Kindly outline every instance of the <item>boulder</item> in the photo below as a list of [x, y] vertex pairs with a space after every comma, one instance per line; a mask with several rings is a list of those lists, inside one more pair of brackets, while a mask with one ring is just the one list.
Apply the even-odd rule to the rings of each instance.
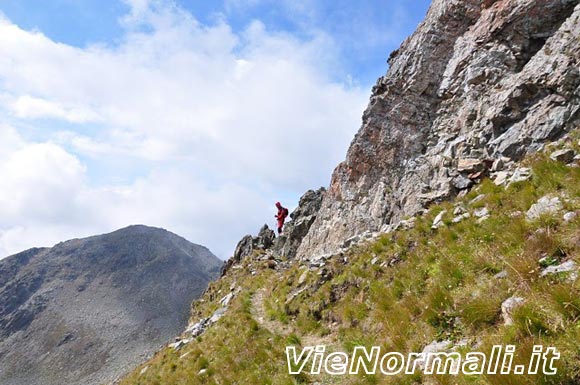
[[474, 216], [477, 218], [482, 218], [487, 217], [490, 215], [489, 211], [487, 207], [481, 207], [483, 208], [476, 209], [474, 212]]
[[541, 277], [546, 277], [544, 276], [551, 275], [561, 273], [575, 272], [578, 270], [578, 266], [575, 261], [570, 260], [561, 264], [553, 266], [549, 266], [544, 269], [540, 274]]
[[563, 149], [552, 152], [549, 156], [552, 160], [567, 164], [573, 161], [576, 154], [574, 150], [570, 149]]
[[464, 204], [456, 204], [453, 211], [453, 215], [459, 215], [465, 213], [466, 213], [466, 208], [462, 205]]
[[557, 197], [543, 196], [545, 197], [540, 198], [537, 202], [530, 207], [526, 214], [526, 219], [530, 221], [535, 220], [539, 218], [544, 215], [554, 214], [559, 211], [562, 210], [563, 206], [559, 198]]
[[494, 279], [502, 279], [507, 278], [508, 274], [507, 271], [503, 270], [493, 276]]
[[510, 159], [508, 158], [504, 158], [500, 157], [500, 158], [494, 160], [491, 169], [492, 172], [496, 172], [501, 171], [504, 167], [506, 162], [505, 161]]
[[525, 167], [520, 167], [515, 170], [509, 181], [509, 184], [526, 181], [530, 179], [531, 177], [531, 171], [529, 168]]
[[572, 211], [570, 212], [568, 212], [563, 215], [563, 219], [565, 222], [569, 222], [572, 221], [577, 218], [577, 213]]
[[453, 178], [451, 183], [456, 189], [461, 190], [467, 189], [473, 185], [473, 181], [470, 179], [462, 175], [459, 175], [454, 178]]
[[499, 186], [507, 183], [509, 177], [509, 173], [505, 171], [499, 171], [501, 172], [497, 172], [497, 173], [494, 180], [494, 184]]
[[464, 220], [469, 218], [471, 215], [468, 213], [462, 213], [464, 214], [457, 215], [457, 216], [453, 218], [452, 223], [458, 223]]
[[472, 199], [469, 203], [469, 205], [473, 205], [481, 201], [485, 198], [485, 194], [479, 194], [479, 195]]
[[[445, 352], [449, 350], [453, 345], [452, 341], [446, 340], [441, 341], [434, 341], [427, 345], [423, 348], [422, 352], [427, 359], [422, 361], [417, 362], [417, 366], [423, 370], [427, 367], [430, 367], [434, 358], [433, 353]], [[458, 363], [454, 361], [452, 365], [457, 365]]]
[[416, 219], [415, 217], [411, 217], [411, 218], [404, 220], [400, 221], [399, 226], [401, 229], [405, 230], [409, 230], [415, 227]]
[[514, 296], [507, 299], [502, 303], [501, 308], [502, 316], [504, 320], [505, 325], [513, 325], [513, 311], [524, 303], [524, 299], [521, 297]]
[[443, 219], [443, 218], [447, 211], [446, 210], [442, 210], [434, 219], [431, 228], [434, 229], [436, 229], [440, 227], [444, 224]]

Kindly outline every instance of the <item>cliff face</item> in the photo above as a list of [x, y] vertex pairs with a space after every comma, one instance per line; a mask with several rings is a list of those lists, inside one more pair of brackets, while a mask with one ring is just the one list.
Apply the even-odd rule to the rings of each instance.
[[435, 0], [422, 24], [389, 58], [390, 70], [378, 80], [363, 116], [362, 127], [351, 144], [345, 161], [336, 168], [316, 218], [298, 250], [298, 257], [309, 258], [338, 251], [345, 240], [365, 232], [386, 231], [405, 217], [416, 214], [434, 202], [454, 196], [492, 168], [496, 171], [541, 147], [544, 142], [556, 139], [578, 125], [580, 120], [580, 7], [578, 0], [450, 0]]

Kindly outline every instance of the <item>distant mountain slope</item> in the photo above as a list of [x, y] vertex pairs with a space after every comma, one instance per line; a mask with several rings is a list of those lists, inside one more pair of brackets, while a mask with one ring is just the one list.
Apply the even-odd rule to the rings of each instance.
[[52, 248], [31, 249], [0, 261], [0, 385], [25, 385], [100, 384], [112, 380], [153, 352], [162, 344], [182, 330], [187, 321], [191, 302], [204, 291], [209, 281], [218, 275], [222, 262], [206, 248], [192, 243], [166, 230], [142, 226], [131, 226], [112, 233], [60, 243]]

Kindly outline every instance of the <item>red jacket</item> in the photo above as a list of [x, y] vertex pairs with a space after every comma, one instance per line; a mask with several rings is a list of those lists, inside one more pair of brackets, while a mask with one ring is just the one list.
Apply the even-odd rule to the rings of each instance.
[[278, 206], [278, 212], [275, 216], [278, 221], [278, 225], [280, 226], [284, 224], [285, 218], [286, 218], [288, 214], [288, 210], [282, 206], [280, 206], [282, 205]]

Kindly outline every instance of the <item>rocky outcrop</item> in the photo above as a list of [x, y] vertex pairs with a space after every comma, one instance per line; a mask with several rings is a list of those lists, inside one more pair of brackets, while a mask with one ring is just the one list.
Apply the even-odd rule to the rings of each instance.
[[390, 68], [386, 76], [380, 78], [374, 88], [359, 131], [351, 144], [345, 161], [336, 168], [316, 219], [298, 249], [298, 256], [306, 258], [337, 252], [346, 239], [367, 232], [383, 231], [406, 217], [420, 212], [431, 203], [451, 197], [491, 171], [497, 172], [525, 155], [562, 136], [580, 123], [580, 8], [578, 0], [464, 0], [435, 0], [422, 24], [389, 59]]
[[222, 269], [222, 277], [233, 266], [237, 264], [258, 250], [265, 251], [272, 256], [291, 258], [295, 256], [299, 246], [311, 227], [315, 220], [321, 205], [326, 190], [323, 188], [316, 190], [309, 190], [300, 198], [298, 206], [289, 216], [292, 219], [285, 224], [283, 234], [277, 238], [274, 232], [265, 224], [260, 230], [256, 237], [249, 235], [244, 236], [238, 243], [233, 256], [225, 263]]
[[290, 258], [294, 257], [303, 239], [307, 234], [310, 228], [314, 222], [317, 214], [320, 209], [323, 197], [326, 190], [323, 187], [315, 191], [311, 190], [307, 191], [300, 199], [298, 207], [290, 214], [291, 220], [285, 225], [283, 233], [276, 241], [274, 246], [274, 250], [278, 255], [282, 255]]
[[256, 250], [265, 250], [271, 248], [276, 238], [274, 231], [270, 229], [267, 224], [264, 224], [256, 237], [249, 235], [244, 236], [238, 243], [232, 257], [226, 261], [222, 268], [221, 273], [222, 276], [234, 265], [238, 263], [251, 254]]

